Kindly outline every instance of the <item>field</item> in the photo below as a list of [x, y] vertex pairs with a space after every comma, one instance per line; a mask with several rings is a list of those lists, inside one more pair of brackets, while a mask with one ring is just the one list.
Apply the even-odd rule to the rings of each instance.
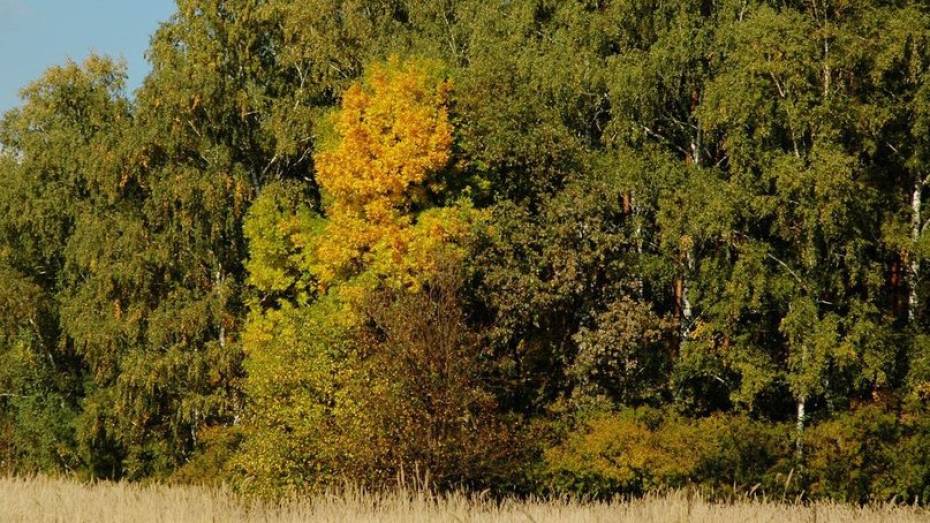
[[380, 496], [359, 493], [337, 496], [325, 496], [278, 505], [249, 503], [226, 491], [188, 487], [142, 486], [123, 483], [101, 483], [90, 485], [70, 481], [45, 478], [0, 478], [0, 522], [170, 522], [174, 523], [231, 521], [280, 522], [318, 521], [325, 522], [359, 521], [396, 522], [635, 522], [639, 523], [692, 522], [896, 522], [930, 521], [930, 511], [903, 506], [854, 507], [831, 503], [797, 504], [758, 500], [716, 504], [679, 493], [636, 500], [605, 503], [582, 503], [567, 501], [506, 501], [500, 503], [457, 495], [437, 497], [421, 494], [396, 493]]

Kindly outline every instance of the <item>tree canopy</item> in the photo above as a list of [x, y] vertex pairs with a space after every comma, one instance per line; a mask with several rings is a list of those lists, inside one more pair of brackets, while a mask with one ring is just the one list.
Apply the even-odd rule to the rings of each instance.
[[[3, 466], [18, 471], [65, 471], [90, 477], [228, 480], [243, 490], [273, 496], [350, 480], [381, 487], [409, 474], [428, 474], [438, 485], [508, 492], [610, 494], [697, 483], [718, 487], [776, 485], [791, 471], [795, 492], [859, 501], [930, 494], [930, 469], [920, 449], [930, 438], [929, 190], [930, 137], [930, 8], [922, 1], [418, 0], [178, 0], [178, 12], [155, 33], [148, 53], [153, 69], [137, 92], [126, 93], [123, 66], [103, 56], [53, 67], [22, 91], [22, 103], [0, 119], [0, 449]], [[854, 488], [836, 480], [845, 474], [863, 478]], [[848, 440], [865, 449], [849, 460]]]

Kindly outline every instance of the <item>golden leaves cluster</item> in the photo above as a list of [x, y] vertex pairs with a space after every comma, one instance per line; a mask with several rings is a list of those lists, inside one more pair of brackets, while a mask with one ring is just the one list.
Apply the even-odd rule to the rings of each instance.
[[248, 282], [258, 293], [242, 335], [248, 377], [244, 387], [253, 405], [239, 463], [257, 493], [287, 490], [280, 478], [309, 483], [321, 481], [349, 457], [358, 462], [367, 446], [360, 441], [373, 431], [363, 425], [374, 421], [362, 408], [379, 386], [369, 378], [360, 348], [364, 306], [385, 288], [417, 291], [450, 267], [461, 267], [486, 221], [486, 211], [477, 210], [467, 201], [447, 197], [445, 183], [457, 174], [450, 167], [454, 133], [447, 109], [451, 85], [443, 76], [441, 65], [425, 60], [391, 60], [371, 67], [365, 79], [346, 90], [340, 107], [331, 114], [314, 158], [315, 174], [322, 198], [321, 209], [313, 209], [302, 187], [292, 181], [267, 185], [253, 204], [243, 228], [249, 241]]
[[401, 61], [393, 57], [386, 63], [373, 66], [363, 83], [353, 85], [344, 95], [340, 110], [331, 117], [333, 136], [315, 157], [317, 181], [323, 193], [328, 226], [316, 243], [313, 271], [324, 290], [337, 281], [349, 279], [370, 268], [397, 284], [418, 286], [418, 273], [428, 272], [437, 250], [454, 244], [465, 237], [476, 213], [471, 209], [446, 208], [428, 210], [417, 215], [417, 210], [430, 207], [430, 198], [443, 189], [441, 176], [452, 155], [453, 129], [449, 119], [447, 105], [451, 84], [441, 77], [441, 67], [426, 60]]

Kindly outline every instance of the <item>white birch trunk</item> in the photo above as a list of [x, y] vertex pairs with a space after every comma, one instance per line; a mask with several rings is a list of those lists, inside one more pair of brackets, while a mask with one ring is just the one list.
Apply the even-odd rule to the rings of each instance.
[[680, 322], [681, 335], [683, 339], [687, 337], [692, 325], [693, 313], [693, 309], [689, 297], [689, 279], [694, 269], [694, 258], [690, 249], [686, 254], [686, 270], [682, 277], [681, 306], [681, 324]]
[[[913, 246], [909, 255], [908, 266], [908, 285], [909, 289], [908, 312], [908, 319], [913, 322], [916, 317], [916, 311], [919, 301], [917, 286], [920, 275], [920, 261], [914, 252]], [[912, 209], [911, 238], [913, 245], [916, 245], [921, 233], [922, 223], [922, 194], [924, 186], [924, 181], [921, 176], [917, 176], [912, 193], [912, 200], [911, 205]]]
[[[636, 198], [635, 193], [631, 192], [631, 205], [635, 222], [634, 233], [634, 240], [638, 257], [638, 261], [642, 262], [643, 254], [643, 248], [644, 244], [642, 226], [642, 220], [640, 214], [640, 210]], [[644, 280], [641, 267], [636, 276], [636, 283], [638, 295], [641, 300], [644, 299]]]
[[[694, 245], [689, 246], [685, 256], [685, 270], [681, 277], [682, 282], [681, 289], [681, 302], [680, 335], [682, 340], [687, 338], [692, 327], [693, 313], [693, 308], [689, 296], [690, 287], [689, 282], [695, 268], [694, 249]], [[694, 165], [700, 168], [702, 163], [701, 144], [702, 138], [700, 128], [700, 121], [696, 119], [696, 128], [692, 140], [691, 147]]]
[[[225, 326], [221, 317], [220, 322], [218, 337], [218, 341], [222, 350], [226, 348], [226, 337]], [[218, 269], [215, 273], [215, 278], [214, 289], [218, 289], [223, 281], [223, 273]]]
[[796, 447], [797, 459], [800, 461], [803, 457], [803, 435], [805, 427], [805, 400], [800, 398], [797, 402], [796, 435]]

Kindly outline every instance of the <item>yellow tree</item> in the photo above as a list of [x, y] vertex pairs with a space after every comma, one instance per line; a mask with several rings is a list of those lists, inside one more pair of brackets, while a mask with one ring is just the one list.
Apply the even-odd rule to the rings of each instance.
[[[450, 88], [439, 64], [424, 60], [401, 61], [395, 58], [372, 67], [364, 79], [344, 92], [341, 107], [330, 116], [330, 128], [314, 158], [316, 180], [322, 195], [322, 212], [314, 212], [302, 199], [300, 186], [280, 184], [268, 186], [254, 203], [244, 229], [250, 243], [249, 282], [258, 293], [243, 335], [248, 375], [246, 390], [252, 402], [242, 457], [237, 461], [252, 485], [267, 493], [323, 482], [353, 470], [377, 468], [383, 473], [386, 459], [397, 465], [403, 456], [385, 456], [375, 446], [376, 437], [408, 429], [400, 419], [372, 415], [372, 400], [404, 406], [403, 398], [416, 395], [396, 387], [401, 381], [377, 365], [379, 346], [365, 330], [374, 309], [386, 325], [384, 292], [393, 292], [397, 303], [407, 303], [402, 295], [415, 295], [465, 258], [486, 217], [464, 200], [443, 208], [435, 205], [451, 172], [453, 133], [447, 107]], [[478, 391], [464, 396], [455, 419], [489, 419], [462, 414], [489, 406]], [[431, 323], [456, 319], [454, 315], [438, 315], [422, 331], [442, 327]], [[415, 355], [429, 354], [410, 343], [397, 345]], [[450, 339], [447, 354], [459, 358], [458, 342]], [[455, 383], [467, 388], [474, 382], [467, 375]], [[451, 434], [477, 434], [464, 426]], [[460, 347], [474, 348], [463, 333]], [[461, 448], [480, 448], [474, 441]]]
[[428, 231], [417, 229], [414, 209], [428, 207], [430, 194], [441, 189], [441, 173], [451, 158], [452, 130], [446, 106], [450, 85], [439, 76], [441, 69], [435, 64], [424, 61], [401, 62], [394, 58], [385, 64], [373, 67], [364, 83], [352, 86], [344, 95], [341, 109], [332, 116], [333, 134], [315, 157], [317, 181], [323, 193], [328, 226], [318, 238], [315, 247], [315, 264], [311, 268], [324, 288], [341, 279], [349, 279], [374, 266], [384, 266], [377, 261], [386, 259], [399, 262], [409, 253], [419, 234], [432, 233], [442, 237], [458, 232], [459, 225], [454, 223], [446, 230], [433, 218]]

